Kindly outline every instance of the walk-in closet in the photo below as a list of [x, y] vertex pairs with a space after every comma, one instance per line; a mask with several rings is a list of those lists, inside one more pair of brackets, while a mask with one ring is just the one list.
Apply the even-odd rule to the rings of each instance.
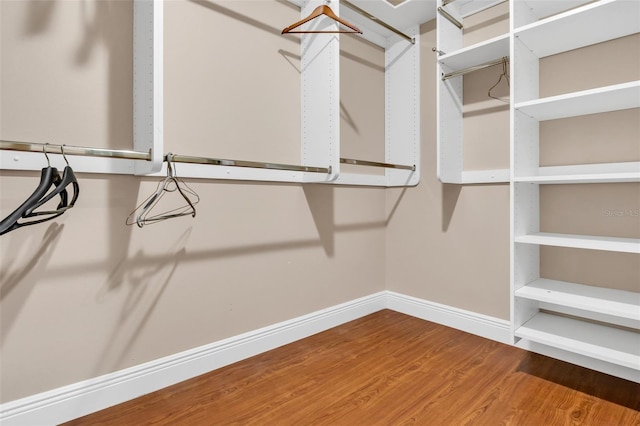
[[640, 0], [0, 0], [0, 423], [8, 425], [99, 424], [563, 424], [636, 424], [640, 417]]

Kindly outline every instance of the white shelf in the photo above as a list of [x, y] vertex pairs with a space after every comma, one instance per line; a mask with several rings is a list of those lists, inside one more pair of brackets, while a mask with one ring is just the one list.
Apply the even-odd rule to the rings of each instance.
[[602, 0], [525, 26], [514, 31], [514, 36], [523, 43], [539, 58], [587, 46], [640, 32], [640, 2], [625, 0]]
[[530, 9], [530, 13], [537, 17], [538, 20], [549, 17], [585, 4], [593, 2], [593, 0], [564, 0], [560, 1], [556, 0], [529, 0], [524, 2], [526, 7]]
[[463, 18], [480, 12], [496, 5], [504, 2], [504, 0], [456, 0], [446, 5], [445, 8], [448, 12], [452, 13], [456, 16]]
[[632, 253], [640, 254], [640, 239], [593, 236], [550, 233], [539, 233], [519, 236], [514, 239], [516, 243], [534, 244], [541, 245], [585, 249]]
[[569, 307], [633, 320], [640, 321], [640, 293], [607, 288], [596, 287], [573, 283], [540, 278], [515, 291], [517, 297]]
[[509, 55], [509, 33], [501, 36], [446, 54], [438, 58], [438, 62], [444, 67], [446, 67], [448, 72], [453, 72], [501, 58]]
[[613, 183], [640, 182], [640, 162], [626, 162], [624, 163], [610, 163], [560, 166], [540, 167], [536, 175], [514, 177], [514, 182], [548, 184], [574, 184], [597, 183]]
[[514, 332], [517, 337], [568, 351], [630, 368], [636, 370], [640, 370], [640, 333], [602, 325], [544, 313], [539, 313]]
[[564, 118], [635, 108], [640, 107], [640, 81], [634, 81], [620, 84], [561, 95], [517, 103], [515, 109], [540, 121]]

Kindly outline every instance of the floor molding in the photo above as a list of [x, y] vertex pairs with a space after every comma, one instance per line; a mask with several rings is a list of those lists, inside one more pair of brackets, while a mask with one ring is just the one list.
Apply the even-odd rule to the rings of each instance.
[[109, 407], [270, 350], [386, 308], [502, 342], [509, 341], [509, 322], [389, 291], [383, 291], [368, 296], [266, 327], [116, 372], [0, 405], [0, 423], [9, 426], [42, 424], [47, 425], [68, 421]]
[[402, 313], [415, 317], [440, 324], [503, 343], [507, 344], [511, 344], [511, 334], [509, 321], [445, 305], [390, 291], [387, 291], [387, 308]]

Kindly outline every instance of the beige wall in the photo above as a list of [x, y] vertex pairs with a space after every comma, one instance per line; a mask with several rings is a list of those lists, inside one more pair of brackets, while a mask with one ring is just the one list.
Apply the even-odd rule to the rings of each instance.
[[[80, 174], [81, 195], [75, 208], [54, 221], [13, 231], [1, 237], [0, 294], [2, 354], [0, 398], [5, 402], [162, 357], [384, 290], [385, 193], [382, 189], [225, 182], [201, 180], [188, 181], [201, 197], [196, 218], [180, 218], [140, 229], [123, 225], [127, 216], [156, 186], [156, 179], [127, 176]], [[282, 37], [279, 30], [299, 18], [299, 10], [281, 1], [213, 2], [166, 2], [165, 115], [166, 150], [188, 154], [299, 163], [300, 117], [299, 40], [296, 36]], [[132, 142], [131, 2], [44, 1], [2, 2], [2, 115], [0, 138], [130, 149]], [[38, 184], [38, 173], [2, 171], [0, 215], [4, 217], [25, 199]], [[363, 52], [368, 63], [345, 64], [344, 79], [366, 66], [367, 72], [382, 75], [383, 55], [356, 41], [345, 53], [356, 57]], [[368, 129], [368, 121], [381, 113], [346, 94], [343, 111], [357, 128]], [[384, 89], [376, 84], [370, 91], [378, 96]], [[358, 154], [369, 155], [368, 149], [359, 147]]]
[[[387, 230], [387, 289], [435, 302], [509, 320], [509, 184], [479, 185], [457, 185], [443, 184], [436, 178], [436, 95], [435, 54], [431, 50], [436, 44], [435, 20], [421, 26], [422, 120], [422, 180], [417, 188], [387, 190], [387, 212], [389, 219]], [[464, 166], [466, 170], [509, 167], [509, 105], [487, 98], [487, 90], [497, 81], [502, 69], [500, 65], [464, 77]], [[466, 19], [465, 46], [508, 32], [508, 3]], [[508, 97], [508, 91], [502, 83], [495, 94]]]

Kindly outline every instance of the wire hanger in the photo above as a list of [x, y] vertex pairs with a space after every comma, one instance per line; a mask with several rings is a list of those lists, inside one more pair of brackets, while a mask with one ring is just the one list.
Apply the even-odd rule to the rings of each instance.
[[[282, 30], [281, 34], [290, 33], [355, 33], [362, 34], [362, 31], [352, 24], [342, 19], [335, 14], [329, 6], [325, 5], [322, 5], [315, 8], [311, 14], [307, 17], [289, 26]], [[294, 31], [294, 29], [322, 15], [324, 15], [350, 29], [350, 31], [344, 30], [339, 30], [335, 31], [329, 30], [300, 30]]]
[[[195, 217], [196, 213], [195, 206], [200, 200], [198, 194], [179, 178], [175, 175], [175, 166], [172, 166], [173, 154], [169, 153], [166, 155], [167, 167], [167, 176], [158, 185], [156, 191], [152, 194], [135, 209], [126, 219], [126, 224], [131, 225], [135, 224], [141, 228], [145, 225], [155, 223], [172, 218], [189, 215]], [[157, 214], [151, 215], [151, 211], [156, 207], [161, 199], [168, 193], [172, 193], [177, 191], [186, 203], [186, 204]]]
[[[64, 213], [68, 207], [68, 194], [66, 190], [66, 185], [63, 185], [63, 180], [55, 167], [51, 167], [50, 161], [46, 151], [48, 143], [43, 145], [43, 152], [47, 160], [47, 166], [41, 170], [41, 174], [40, 181], [37, 187], [29, 197], [16, 209], [0, 222], [0, 235], [4, 234], [24, 226], [32, 225], [54, 219]], [[55, 210], [40, 211], [36, 212], [34, 210], [56, 195], [60, 195], [60, 201]], [[36, 220], [27, 220], [34, 217], [41, 217]], [[55, 188], [53, 192], [47, 194], [52, 187]], [[50, 217], [40, 218], [45, 215]]]
[[498, 86], [504, 77], [508, 87], [510, 87], [510, 80], [508, 70], [508, 64], [509, 62], [507, 57], [504, 57], [502, 63], [502, 72], [499, 77], [498, 81], [488, 90], [488, 97], [503, 102], [508, 103], [511, 101], [502, 99], [491, 94], [492, 90]]

